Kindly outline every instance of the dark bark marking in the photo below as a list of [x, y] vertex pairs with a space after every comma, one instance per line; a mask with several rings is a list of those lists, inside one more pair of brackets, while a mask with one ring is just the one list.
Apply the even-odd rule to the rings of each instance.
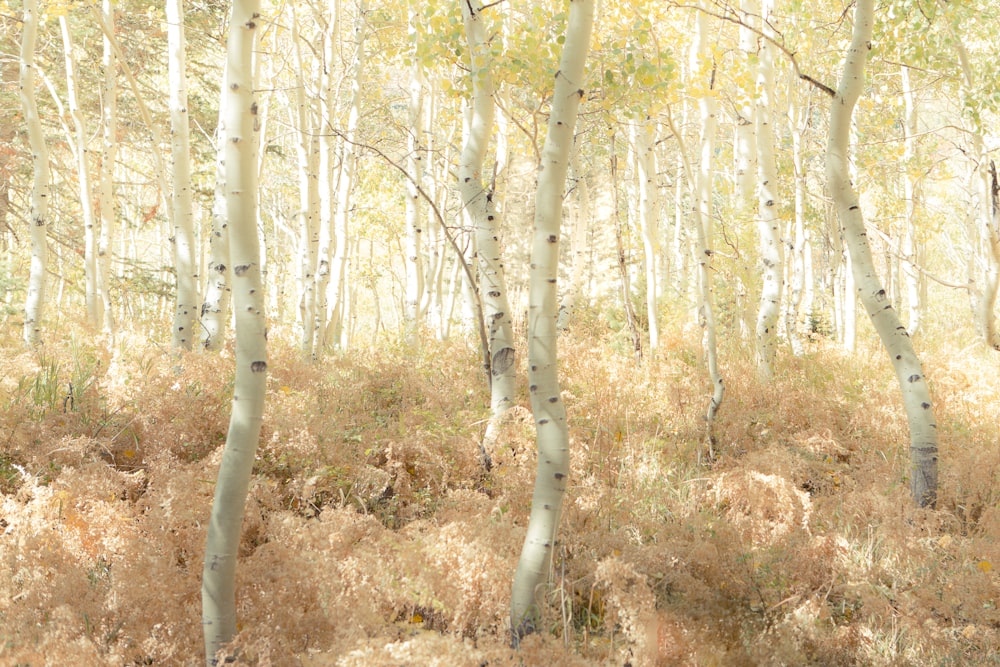
[[257, 373], [266, 371], [267, 365], [266, 361], [253, 361], [251, 364], [251, 372]]
[[493, 376], [499, 376], [509, 370], [514, 363], [515, 357], [515, 352], [513, 348], [505, 347], [497, 352], [493, 357], [491, 366]]

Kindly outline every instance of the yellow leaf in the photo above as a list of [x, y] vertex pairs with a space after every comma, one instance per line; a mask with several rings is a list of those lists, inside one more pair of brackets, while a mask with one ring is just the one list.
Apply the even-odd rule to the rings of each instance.
[[993, 567], [991, 562], [987, 560], [982, 560], [977, 564], [977, 568], [984, 573], [988, 573], [992, 571]]
[[415, 613], [411, 616], [410, 623], [419, 624], [423, 623], [423, 616], [419, 613]]
[[970, 624], [963, 629], [961, 634], [965, 638], [969, 640], [973, 639], [976, 633], [976, 629], [975, 625]]

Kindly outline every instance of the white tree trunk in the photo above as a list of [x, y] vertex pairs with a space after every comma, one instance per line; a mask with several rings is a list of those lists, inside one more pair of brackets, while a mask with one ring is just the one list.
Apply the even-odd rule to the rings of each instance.
[[350, 331], [348, 317], [350, 294], [348, 287], [351, 243], [349, 236], [351, 197], [354, 185], [356, 164], [356, 148], [355, 144], [361, 112], [362, 98], [362, 85], [366, 60], [365, 43], [367, 31], [365, 23], [367, 0], [361, 0], [357, 9], [358, 14], [355, 19], [354, 40], [354, 54], [351, 74], [352, 90], [342, 153], [342, 165], [337, 195], [336, 210], [333, 223], [334, 249], [328, 300], [327, 335], [322, 345], [336, 345], [343, 349], [348, 346]]
[[590, 210], [588, 175], [583, 172], [579, 159], [580, 147], [577, 143], [571, 153], [570, 164], [572, 170], [574, 202], [569, 214], [570, 228], [570, 244], [571, 264], [569, 281], [560, 303], [557, 327], [561, 330], [567, 329], [583, 290], [583, 275], [587, 259], [588, 239], [591, 219]]
[[33, 165], [33, 184], [31, 194], [30, 233], [32, 250], [25, 310], [23, 340], [28, 346], [35, 347], [41, 343], [42, 322], [46, 303], [46, 275], [48, 268], [47, 235], [48, 223], [48, 208], [50, 197], [50, 176], [49, 157], [34, 91], [35, 64], [34, 60], [39, 18], [37, 0], [25, 0], [23, 4], [23, 23], [20, 58], [19, 87]]
[[174, 263], [176, 278], [176, 301], [172, 333], [172, 346], [181, 349], [191, 349], [196, 335], [195, 327], [200, 301], [198, 293], [198, 271], [199, 265], [194, 235], [194, 218], [191, 189], [189, 124], [187, 106], [187, 90], [184, 23], [182, 0], [167, 0], [166, 9], [168, 44], [169, 100], [171, 126], [171, 138], [173, 194], [172, 200]]
[[635, 127], [633, 142], [635, 146], [638, 188], [638, 213], [639, 229], [643, 250], [643, 262], [645, 273], [645, 298], [646, 302], [650, 353], [654, 355], [659, 343], [657, 288], [657, 267], [658, 209], [657, 166], [655, 152], [655, 122], [647, 117], [639, 127]]
[[462, 2], [461, 7], [469, 50], [472, 85], [471, 112], [468, 135], [458, 165], [458, 189], [466, 212], [475, 231], [479, 274], [479, 297], [487, 333], [490, 358], [491, 411], [482, 445], [484, 462], [488, 461], [488, 453], [494, 446], [504, 414], [514, 405], [516, 388], [516, 369], [512, 322], [500, 246], [500, 221], [493, 195], [484, 181], [482, 171], [495, 117], [494, 88], [482, 9], [477, 0], [477, 8], [470, 2]]
[[426, 168], [424, 157], [423, 126], [423, 68], [418, 59], [419, 38], [418, 27], [419, 9], [415, 0], [410, 0], [408, 7], [408, 23], [409, 45], [413, 52], [413, 62], [410, 68], [408, 111], [409, 131], [407, 141], [407, 170], [415, 181], [407, 180], [407, 191], [405, 212], [404, 255], [405, 276], [403, 318], [406, 339], [411, 346], [417, 345], [420, 339], [421, 315], [420, 305], [424, 292], [424, 272], [421, 259], [423, 234], [423, 217], [420, 210], [425, 206], [421, 199], [416, 185], [423, 181], [423, 174]]
[[[773, 45], [765, 38], [761, 43], [758, 62], [757, 87], [756, 129], [758, 150], [758, 228], [762, 277], [762, 288], [756, 328], [758, 374], [766, 382], [773, 378], [775, 353], [777, 345], [777, 328], [783, 284], [783, 251], [778, 214], [778, 174], [774, 146], [774, 132], [771, 119], [774, 105], [774, 84]], [[762, 19], [765, 35], [771, 32], [768, 21], [770, 0], [762, 6]]]
[[67, 18], [64, 13], [59, 19], [64, 49], [68, 107], [75, 131], [80, 201], [84, 232], [84, 251], [85, 285], [84, 290], [88, 322], [92, 327], [100, 329], [103, 325], [103, 304], [98, 293], [97, 260], [97, 228], [95, 224], [93, 195], [91, 184], [89, 158], [87, 146], [89, 138], [78, 98], [79, 81], [77, 73], [77, 65]]
[[227, 72], [223, 106], [227, 111], [225, 152], [227, 217], [230, 223], [234, 305], [236, 316], [236, 371], [231, 421], [216, 486], [208, 532], [202, 584], [203, 624], [207, 665], [215, 665], [217, 652], [231, 641], [236, 633], [235, 574], [245, 501], [261, 428], [267, 377], [266, 325], [260, 267], [260, 249], [257, 231], [257, 160], [255, 139], [257, 108], [253, 93], [252, 57], [259, 15], [259, 0], [236, 0], [233, 5], [227, 49]]
[[794, 80], [789, 92], [788, 120], [792, 142], [792, 151], [794, 206], [789, 263], [789, 297], [786, 304], [786, 329], [793, 354], [797, 356], [802, 355], [804, 351], [802, 340], [802, 318], [810, 316], [810, 311], [804, 307], [806, 244], [805, 228], [806, 176], [804, 168], [802, 150], [802, 135], [806, 114], [802, 109], [795, 94]]
[[714, 456], [714, 419], [724, 397], [724, 380], [718, 365], [717, 336], [712, 278], [713, 230], [712, 201], [714, 170], [714, 150], [717, 125], [717, 101], [714, 90], [715, 66], [711, 60], [707, 17], [706, 13], [698, 13], [696, 38], [692, 47], [692, 75], [705, 77], [697, 83], [704, 88], [698, 102], [701, 125], [700, 152], [700, 164], [696, 182], [695, 201], [695, 225], [697, 234], [700, 298], [700, 317], [704, 332], [703, 344], [713, 393], [706, 412], [707, 440], [710, 457]]
[[[224, 341], [230, 315], [231, 288], [230, 283], [229, 232], [226, 205], [226, 173], [224, 161], [224, 154], [226, 142], [225, 121], [228, 111], [225, 106], [229, 100], [224, 94], [220, 102], [219, 119], [216, 141], [217, 151], [216, 172], [209, 245], [209, 254], [205, 300], [201, 309], [201, 345], [207, 350], [220, 350]], [[224, 77], [223, 89], [227, 86]]]
[[849, 142], [853, 111], [864, 86], [864, 69], [872, 37], [874, 17], [874, 0], [857, 0], [853, 36], [844, 64], [843, 75], [831, 105], [830, 128], [826, 166], [828, 186], [838, 212], [860, 297], [893, 364], [901, 389], [910, 431], [911, 445], [911, 492], [914, 502], [921, 506], [933, 506], [936, 500], [937, 482], [937, 436], [930, 394], [921, 364], [895, 310], [886, 300], [886, 294], [876, 272], [867, 238], [859, 197], [853, 188], [849, 175]]
[[565, 407], [561, 395], [558, 374], [557, 331], [556, 322], [558, 305], [557, 292], [559, 238], [565, 182], [579, 104], [583, 96], [584, 67], [589, 48], [595, 8], [595, 0], [575, 0], [570, 5], [563, 49], [555, 79], [553, 99], [538, 179], [530, 274], [528, 328], [529, 386], [530, 400], [537, 431], [538, 466], [527, 533], [514, 578], [511, 609], [511, 630], [514, 643], [538, 628], [569, 469], [568, 432]]
[[[105, 332], [114, 335], [115, 319], [110, 290], [110, 285], [112, 274], [113, 250], [116, 226], [114, 192], [114, 175], [117, 150], [117, 58], [110, 41], [105, 37], [103, 41], [103, 58], [104, 80], [102, 104], [102, 120], [103, 132], [98, 190], [100, 218], [100, 224], [97, 247], [98, 291], [101, 298]], [[115, 6], [114, 0], [103, 0], [102, 12], [107, 22], [113, 26]]]
[[302, 38], [298, 31], [298, 20], [292, 4], [292, 24], [291, 35], [296, 65], [296, 83], [294, 105], [290, 112], [291, 119], [297, 132], [296, 144], [298, 160], [299, 190], [299, 257], [300, 269], [298, 279], [299, 305], [301, 324], [300, 350], [308, 360], [314, 357], [315, 336], [317, 323], [317, 275], [320, 245], [319, 156], [319, 139], [308, 93], [307, 79], [318, 79], [315, 72], [310, 75], [302, 55]]
[[742, 54], [738, 72], [736, 96], [736, 125], [735, 176], [737, 196], [737, 210], [747, 212], [754, 196], [756, 183], [755, 179], [758, 170], [755, 164], [758, 156], [755, 118], [756, 108], [754, 102], [754, 68], [753, 63], [758, 53], [758, 35], [756, 27], [760, 24], [760, 7], [759, 0], [743, 0], [740, 4], [740, 16], [742, 23], [739, 29], [739, 47]]
[[904, 134], [904, 172], [903, 176], [904, 204], [904, 227], [902, 245], [902, 272], [905, 278], [908, 310], [907, 332], [912, 339], [920, 328], [922, 307], [921, 290], [922, 277], [918, 268], [919, 243], [917, 239], [916, 218], [920, 198], [919, 177], [917, 173], [919, 156], [916, 138], [918, 126], [918, 111], [910, 78], [910, 68], [902, 66], [900, 71], [904, 103], [905, 119], [903, 124]]

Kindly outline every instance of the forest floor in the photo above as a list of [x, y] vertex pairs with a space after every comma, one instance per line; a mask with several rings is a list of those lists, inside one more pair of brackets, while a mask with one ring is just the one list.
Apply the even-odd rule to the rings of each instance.
[[[908, 494], [908, 436], [896, 381], [882, 352], [869, 343], [853, 358], [818, 340], [802, 358], [782, 353], [775, 382], [762, 387], [745, 350], [723, 350], [727, 392], [717, 426], [717, 460], [698, 464], [709, 388], [695, 332], [675, 333], [640, 368], [597, 315], [584, 313], [561, 343], [563, 387], [571, 431], [572, 469], [543, 628], [516, 653], [508, 647], [510, 584], [524, 535], [535, 468], [534, 431], [524, 390], [485, 473], [477, 455], [489, 398], [474, 350], [462, 343], [425, 343], [419, 352], [389, 345], [306, 363], [292, 347], [273, 341], [264, 429], [247, 508], [238, 569], [238, 664], [379, 666], [626, 665], [1000, 665], [1000, 469], [998, 359], [985, 351], [940, 345], [924, 353], [941, 439], [940, 502], [935, 510], [914, 510]], [[99, 339], [52, 341], [39, 353], [24, 352], [13, 337], [0, 345], [0, 663], [7, 665], [202, 665], [200, 580], [206, 525], [231, 403], [233, 353], [177, 355], [139, 335], [121, 335], [112, 355]]]

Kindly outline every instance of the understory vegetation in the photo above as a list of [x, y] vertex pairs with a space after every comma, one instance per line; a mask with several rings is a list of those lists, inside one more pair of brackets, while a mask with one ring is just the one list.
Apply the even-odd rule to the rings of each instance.
[[[909, 499], [907, 429], [892, 370], [874, 341], [851, 357], [819, 337], [802, 358], [781, 353], [774, 383], [758, 384], [751, 354], [734, 344], [721, 350], [728, 395], [718, 416], [716, 459], [697, 464], [708, 392], [697, 329], [668, 329], [657, 356], [636, 366], [625, 338], [597, 311], [581, 311], [561, 343], [563, 390], [570, 418], [572, 469], [543, 631], [510, 650], [508, 620], [511, 583], [527, 520], [535, 467], [534, 434], [525, 387], [485, 471], [478, 452], [490, 400], [477, 351], [464, 343], [423, 341], [418, 350], [385, 343], [307, 363], [290, 344], [273, 339], [264, 429], [246, 512], [238, 573], [239, 636], [233, 650], [238, 664], [313, 665], [978, 665], [999, 663], [1000, 536], [1000, 407], [993, 352], [940, 342], [925, 352], [941, 437], [941, 482], [936, 510], [916, 510]], [[115, 344], [75, 336], [26, 353], [9, 331], [2, 345], [0, 397], [0, 662], [13, 665], [200, 664], [200, 582], [206, 525], [232, 398], [233, 352], [176, 354], [146, 337], [123, 332]]]

